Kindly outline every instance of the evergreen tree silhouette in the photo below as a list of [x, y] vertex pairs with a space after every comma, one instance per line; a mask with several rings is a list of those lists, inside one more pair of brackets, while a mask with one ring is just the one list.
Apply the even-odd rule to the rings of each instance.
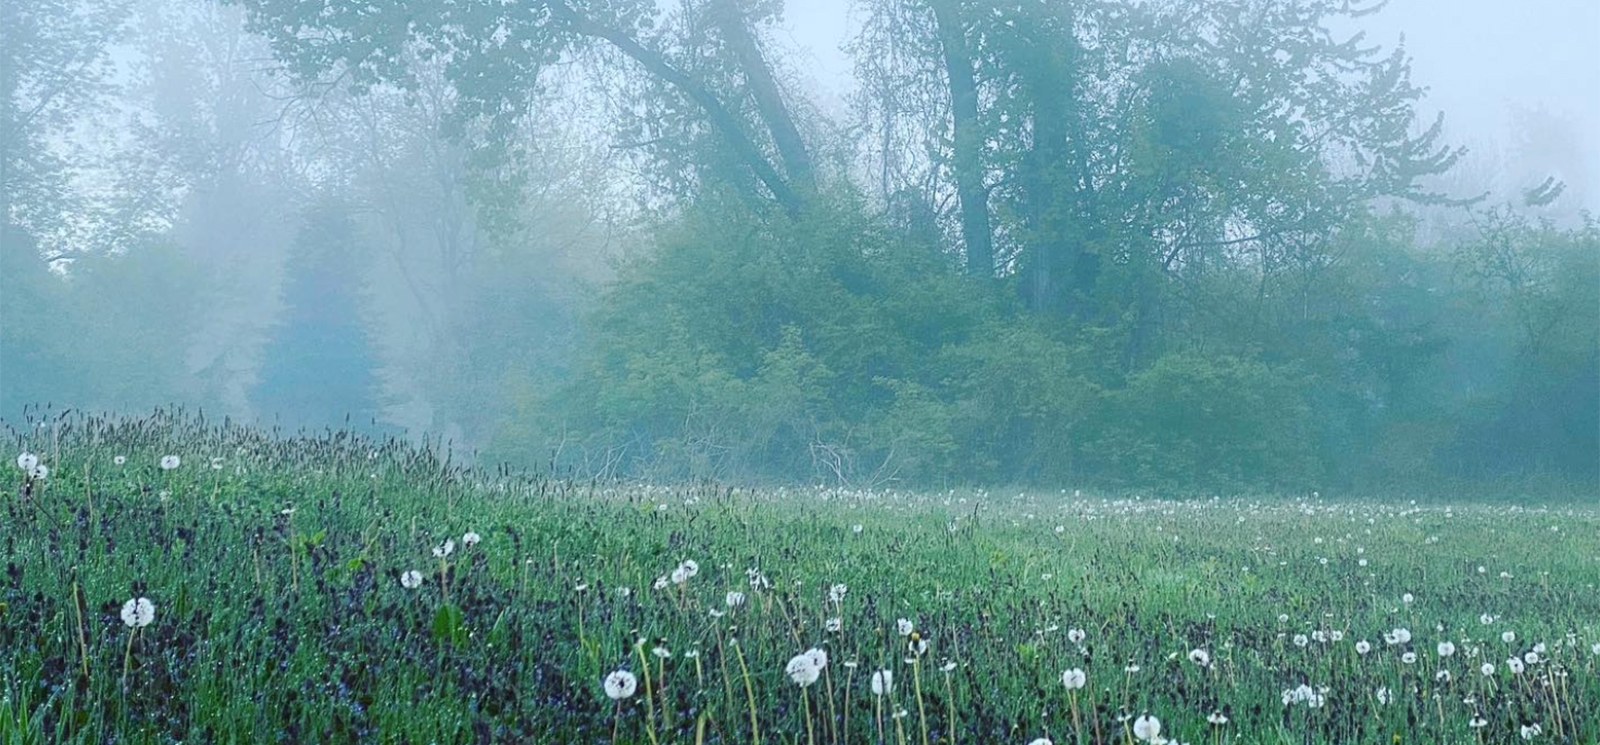
[[268, 342], [252, 401], [259, 416], [290, 429], [344, 426], [347, 417], [352, 428], [367, 429], [378, 412], [376, 360], [361, 314], [363, 287], [362, 261], [364, 253], [357, 224], [335, 204], [323, 203], [307, 211], [288, 258], [282, 296], [284, 303], [281, 320]]

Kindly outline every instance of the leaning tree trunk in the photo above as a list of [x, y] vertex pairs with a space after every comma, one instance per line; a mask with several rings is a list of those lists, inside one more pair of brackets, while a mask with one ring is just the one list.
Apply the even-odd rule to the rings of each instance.
[[978, 95], [973, 65], [959, 8], [959, 0], [931, 0], [951, 98], [954, 147], [953, 171], [961, 210], [961, 224], [968, 274], [981, 277], [993, 277], [995, 268], [992, 234], [981, 154], [983, 139], [978, 120]]

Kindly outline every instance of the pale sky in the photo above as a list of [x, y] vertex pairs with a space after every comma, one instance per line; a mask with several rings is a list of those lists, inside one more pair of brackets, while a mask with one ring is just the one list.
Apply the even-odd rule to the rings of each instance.
[[[1486, 154], [1510, 145], [1514, 138], [1510, 125], [1515, 110], [1541, 108], [1568, 122], [1585, 155], [1577, 173], [1564, 175], [1574, 188], [1586, 181], [1583, 200], [1590, 209], [1600, 214], [1600, 0], [1392, 0], [1379, 14], [1362, 19], [1370, 40], [1390, 49], [1402, 36], [1413, 59], [1413, 81], [1430, 89], [1420, 111], [1428, 123], [1436, 111], [1444, 110], [1450, 140]], [[841, 98], [854, 86], [850, 61], [839, 48], [860, 26], [854, 0], [790, 0], [786, 7], [787, 41], [805, 65], [800, 74], [815, 80], [824, 105], [832, 109], [842, 108]]]

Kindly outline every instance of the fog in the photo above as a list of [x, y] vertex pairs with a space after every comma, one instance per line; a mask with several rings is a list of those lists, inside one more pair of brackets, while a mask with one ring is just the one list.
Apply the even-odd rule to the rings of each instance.
[[[1446, 133], [1451, 141], [1468, 147], [1485, 172], [1464, 186], [1505, 189], [1530, 176], [1554, 175], [1568, 183], [1570, 202], [1593, 211], [1600, 208], [1600, 82], [1600, 3], [1571, 0], [1536, 0], [1511, 6], [1498, 2], [1433, 0], [1392, 0], [1371, 16], [1336, 24], [1335, 29], [1365, 33], [1370, 41], [1390, 48], [1402, 42], [1412, 58], [1412, 76], [1428, 93], [1416, 108], [1423, 122], [1442, 112], [1446, 117]], [[842, 49], [861, 28], [863, 13], [849, 0], [817, 0], [790, 5], [778, 39], [801, 61], [801, 76], [829, 105], [839, 105], [857, 87], [850, 56]]]
[[437, 443], [466, 461], [616, 478], [915, 486], [1028, 484], [1174, 492], [1404, 493], [1506, 487], [1593, 493], [1600, 484], [1600, 26], [1600, 2], [1399, 0], [1349, 15], [1341, 2], [959, 2], [955, 0], [678, 1], [334, 4], [314, 15], [295, 0], [9, 1], [0, 18], [0, 417], [19, 438], [72, 411], [138, 417], [168, 406], [292, 434], [346, 429]]

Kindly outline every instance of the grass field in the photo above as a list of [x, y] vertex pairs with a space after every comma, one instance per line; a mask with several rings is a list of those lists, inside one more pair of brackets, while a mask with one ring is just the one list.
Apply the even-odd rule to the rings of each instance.
[[[344, 436], [281, 442], [247, 429], [211, 427], [189, 419], [74, 419], [15, 438], [5, 467], [10, 486], [0, 521], [0, 741], [5, 743], [1600, 743], [1600, 516], [1594, 509], [1289, 501], [1099, 499], [1060, 493], [779, 490], [594, 484], [480, 473], [445, 465], [429, 451]], [[31, 477], [9, 461], [21, 451], [37, 455], [49, 474]]]

